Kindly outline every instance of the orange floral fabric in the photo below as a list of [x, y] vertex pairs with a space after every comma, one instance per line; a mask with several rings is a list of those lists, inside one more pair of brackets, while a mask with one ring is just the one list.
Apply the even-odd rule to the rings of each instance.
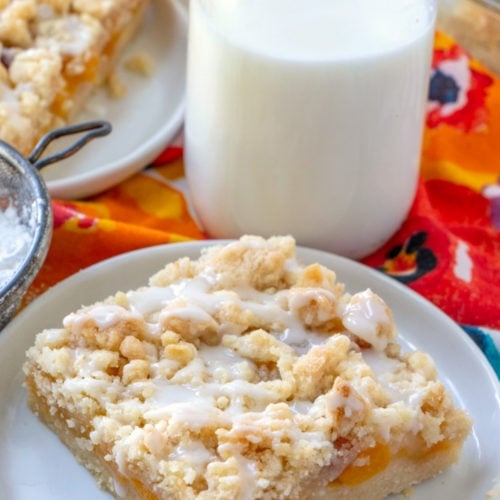
[[149, 246], [204, 238], [204, 234], [196, 224], [190, 214], [185, 197], [181, 188], [176, 186], [176, 182], [184, 180], [182, 157], [182, 150], [178, 148], [169, 148], [152, 167], [130, 178], [106, 192], [82, 201], [53, 200], [54, 224], [52, 241], [47, 258], [39, 274], [30, 288], [25, 300], [29, 302], [53, 285], [86, 267], [119, 254]]

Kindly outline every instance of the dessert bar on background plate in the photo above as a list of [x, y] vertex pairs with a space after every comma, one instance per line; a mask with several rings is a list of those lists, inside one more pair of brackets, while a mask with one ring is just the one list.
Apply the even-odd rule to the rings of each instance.
[[[0, 139], [10, 143], [26, 155], [30, 153], [35, 143], [45, 132], [67, 122], [106, 119], [113, 124], [113, 132], [102, 145], [94, 143], [76, 159], [70, 158], [43, 169], [42, 174], [52, 197], [71, 199], [93, 195], [118, 183], [144, 167], [162, 151], [177, 132], [182, 122], [184, 94], [184, 74], [186, 50], [186, 9], [176, 0], [84, 0], [13, 0], [0, 9]], [[112, 98], [106, 86], [100, 85], [110, 73], [118, 75], [126, 90], [125, 95]], [[125, 70], [126, 62], [140, 57], [150, 60], [152, 74], [148, 76]], [[137, 30], [137, 36], [129, 40]]]
[[[103, 141], [94, 141], [78, 153], [78, 157], [65, 159], [42, 170], [42, 174], [51, 195], [57, 198], [72, 199], [90, 196], [116, 185], [142, 169], [160, 154], [178, 132], [182, 124], [184, 114], [185, 72], [187, 45], [187, 21], [185, 8], [176, 0], [152, 0], [141, 26], [135, 37], [127, 46], [118, 67], [119, 74], [128, 92], [121, 98], [111, 98], [105, 86], [99, 87], [89, 99], [87, 104], [79, 114], [77, 120], [84, 121], [105, 118], [113, 124], [113, 132]], [[146, 76], [127, 70], [123, 65], [138, 54], [146, 54], [152, 62], [152, 76]]]
[[140, 25], [149, 0], [112, 0], [104, 2], [97, 0], [13, 0], [3, 3], [0, 12], [0, 43], [1, 53], [0, 76], [0, 137], [24, 154], [29, 154], [36, 143], [46, 132], [65, 123], [76, 115], [93, 89], [103, 83], [127, 43]]

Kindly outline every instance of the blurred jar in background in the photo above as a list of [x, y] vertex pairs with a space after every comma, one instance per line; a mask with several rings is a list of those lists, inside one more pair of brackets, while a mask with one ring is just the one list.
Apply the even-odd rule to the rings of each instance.
[[437, 28], [450, 35], [477, 59], [493, 72], [500, 76], [500, 0], [438, 0], [438, 11]]

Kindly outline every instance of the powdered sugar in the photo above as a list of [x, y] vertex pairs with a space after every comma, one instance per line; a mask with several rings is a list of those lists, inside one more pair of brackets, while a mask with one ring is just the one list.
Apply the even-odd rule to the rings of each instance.
[[30, 231], [28, 227], [22, 224], [16, 211], [13, 206], [9, 205], [6, 210], [0, 210], [0, 286], [2, 286], [16, 271], [23, 261], [29, 250], [31, 239]]

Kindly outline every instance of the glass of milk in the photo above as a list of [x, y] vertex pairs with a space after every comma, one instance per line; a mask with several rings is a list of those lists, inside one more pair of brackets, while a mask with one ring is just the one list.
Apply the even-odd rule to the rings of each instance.
[[200, 221], [210, 236], [216, 238], [231, 238], [250, 233], [264, 236], [290, 234], [301, 244], [359, 258], [375, 250], [395, 232], [407, 215], [416, 191], [436, 8], [436, 0], [191, 0], [190, 8], [185, 149], [186, 170], [192, 201]]

